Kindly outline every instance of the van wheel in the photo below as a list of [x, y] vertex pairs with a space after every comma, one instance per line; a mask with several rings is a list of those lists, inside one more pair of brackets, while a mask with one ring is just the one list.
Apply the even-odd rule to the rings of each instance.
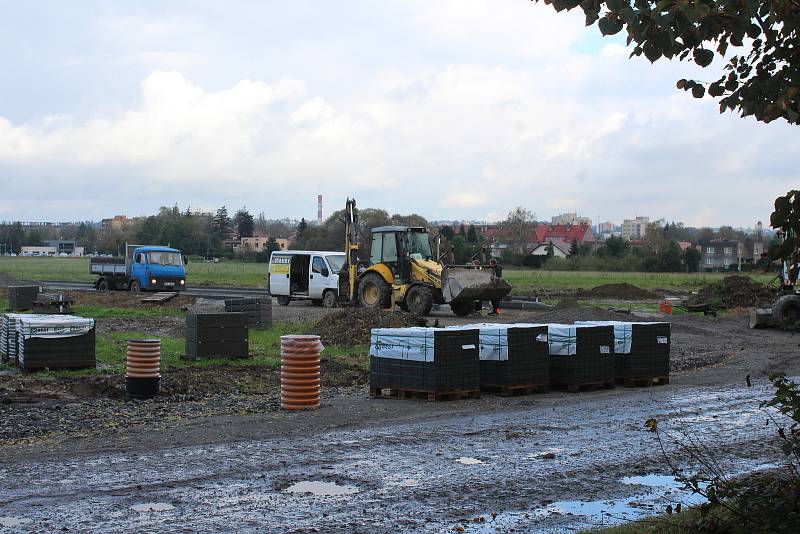
[[139, 292], [142, 290], [138, 281], [134, 280], [135, 281], [131, 282], [130, 289], [131, 292]]
[[324, 293], [323, 298], [323, 306], [326, 308], [335, 308], [338, 304], [338, 300], [336, 294], [333, 290], [329, 290]]
[[277, 296], [277, 301], [279, 305], [284, 306], [288, 306], [290, 300], [288, 296], [280, 295], [282, 296]]

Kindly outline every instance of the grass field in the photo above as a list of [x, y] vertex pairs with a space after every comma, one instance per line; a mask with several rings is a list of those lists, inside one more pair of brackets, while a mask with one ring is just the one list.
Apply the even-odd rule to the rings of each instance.
[[[656, 289], [689, 291], [723, 278], [726, 273], [667, 273], [552, 271], [508, 268], [504, 270], [504, 276], [514, 288], [513, 293], [519, 295], [531, 295], [540, 294], [542, 289], [547, 290], [588, 289], [602, 284], [626, 282], [644, 289]], [[79, 282], [91, 282], [96, 279], [88, 271], [88, 258], [36, 258], [0, 257], [0, 272], [9, 274], [19, 279]], [[267, 264], [247, 263], [230, 261], [220, 263], [190, 262], [187, 268], [188, 284], [205, 286], [266, 287]], [[761, 282], [768, 282], [773, 276], [753, 272], [752, 277]]]

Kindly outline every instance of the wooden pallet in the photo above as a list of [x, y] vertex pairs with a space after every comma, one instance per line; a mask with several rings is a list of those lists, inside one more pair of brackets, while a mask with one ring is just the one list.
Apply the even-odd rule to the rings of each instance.
[[624, 378], [622, 381], [623, 385], [630, 388], [637, 387], [649, 387], [669, 384], [669, 376], [662, 376], [660, 377], [630, 378]]
[[480, 391], [494, 393], [503, 396], [530, 395], [536, 393], [547, 393], [550, 389], [549, 384], [524, 384], [520, 385], [482, 385]]
[[566, 390], [573, 393], [578, 392], [599, 390], [602, 389], [612, 389], [615, 387], [615, 383], [612, 379], [607, 381], [573, 384], [552, 384], [553, 389]]
[[476, 399], [480, 398], [480, 389], [458, 390], [442, 391], [436, 392], [417, 390], [382, 388], [376, 388], [370, 387], [370, 396], [374, 398], [416, 399], [420, 399], [430, 401], [436, 401], [459, 400], [463, 398]]
[[142, 298], [141, 301], [143, 303], [162, 303], [167, 301], [177, 296], [178, 292], [158, 292]]

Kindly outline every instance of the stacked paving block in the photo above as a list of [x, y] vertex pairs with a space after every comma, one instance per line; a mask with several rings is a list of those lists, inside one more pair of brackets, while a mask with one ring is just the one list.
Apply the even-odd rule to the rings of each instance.
[[33, 286], [8, 286], [9, 308], [11, 312], [31, 310], [38, 295], [41, 290], [40, 286], [37, 285]]
[[95, 319], [61, 315], [17, 315], [16, 320], [17, 343], [16, 360], [21, 371], [26, 372], [47, 369], [75, 369], [94, 368], [96, 364], [95, 339]]
[[17, 318], [23, 314], [6, 313], [2, 317], [2, 322], [0, 325], [0, 360], [4, 363], [8, 363], [16, 365], [17, 361], [17, 347], [18, 345], [16, 324]]
[[615, 364], [613, 347], [614, 337], [612, 326], [574, 325], [548, 324], [548, 338], [550, 357], [550, 380], [552, 387], [578, 391], [582, 389], [613, 388], [615, 382]]
[[372, 396], [383, 396], [383, 390], [390, 390], [390, 395], [402, 397], [415, 393], [427, 394], [429, 400], [439, 400], [445, 398], [445, 394], [452, 394], [459, 398], [464, 395], [474, 397], [479, 396], [480, 378], [479, 329], [414, 328], [385, 328], [373, 329], [371, 333], [370, 362], [370, 387]]
[[248, 324], [250, 328], [267, 328], [272, 326], [272, 304], [271, 297], [267, 296], [261, 297], [249, 298], [235, 298], [225, 299], [225, 311], [231, 313], [245, 313], [248, 317]]
[[516, 392], [524, 393], [541, 392], [549, 389], [550, 379], [550, 361], [547, 337], [548, 329], [546, 325], [524, 324], [502, 324], [484, 323], [449, 328], [458, 329], [478, 329], [480, 342], [480, 383], [482, 391], [492, 391], [510, 395]]
[[249, 341], [248, 330], [249, 318], [246, 313], [209, 313], [207, 314], [187, 314], [186, 319], [185, 348], [185, 356], [190, 359], [219, 357], [246, 358], [249, 353]]
[[642, 385], [649, 385], [642, 382], [655, 381], [659, 384], [669, 383], [671, 332], [670, 323], [664, 322], [582, 321], [575, 324], [610, 325], [614, 330], [615, 373], [617, 383], [631, 386]]

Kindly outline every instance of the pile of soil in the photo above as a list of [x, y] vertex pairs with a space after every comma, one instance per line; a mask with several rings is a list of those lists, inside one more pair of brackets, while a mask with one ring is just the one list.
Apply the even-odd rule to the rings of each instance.
[[650, 319], [638, 317], [633, 318], [629, 313], [615, 312], [594, 307], [580, 306], [565, 308], [556, 308], [547, 312], [534, 315], [530, 317], [529, 322], [536, 323], [548, 323], [571, 324], [575, 321], [647, 321]]
[[370, 344], [371, 328], [397, 328], [419, 326], [426, 326], [427, 322], [424, 318], [402, 311], [387, 312], [387, 311], [356, 308], [346, 308], [330, 314], [323, 318], [311, 329], [310, 333], [320, 336], [323, 344], [327, 344], [344, 346], [365, 345]]
[[575, 295], [581, 299], [610, 299], [633, 300], [658, 299], [661, 295], [635, 286], [627, 283], [612, 283], [598, 286], [588, 290], [579, 290]]
[[51, 290], [46, 292], [52, 294], [63, 294], [75, 300], [75, 305], [90, 305], [104, 307], [109, 307], [135, 309], [170, 308], [182, 308], [190, 306], [195, 303], [195, 297], [179, 294], [166, 302], [160, 303], [142, 303], [141, 299], [149, 295], [146, 293], [135, 293], [120, 291], [59, 291]]
[[746, 308], [764, 306], [770, 306], [775, 298], [775, 293], [765, 285], [761, 284], [746, 276], [736, 275], [731, 275], [716, 283], [704, 286], [697, 295], [692, 296], [688, 301], [689, 305], [708, 303], [718, 308], [726, 309], [737, 308]]

